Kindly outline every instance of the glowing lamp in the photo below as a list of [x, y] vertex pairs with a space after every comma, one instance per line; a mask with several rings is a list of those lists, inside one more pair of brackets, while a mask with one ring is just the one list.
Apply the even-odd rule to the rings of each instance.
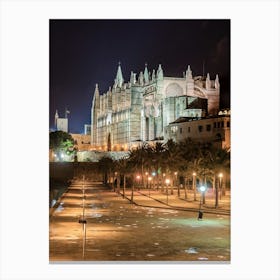
[[205, 192], [206, 191], [206, 187], [204, 186], [200, 186], [200, 190], [201, 192]]

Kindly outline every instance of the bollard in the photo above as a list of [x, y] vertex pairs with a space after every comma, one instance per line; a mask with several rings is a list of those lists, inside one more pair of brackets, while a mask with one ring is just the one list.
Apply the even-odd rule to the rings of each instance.
[[202, 220], [203, 216], [203, 212], [201, 211], [199, 211], [198, 214], [198, 220]]

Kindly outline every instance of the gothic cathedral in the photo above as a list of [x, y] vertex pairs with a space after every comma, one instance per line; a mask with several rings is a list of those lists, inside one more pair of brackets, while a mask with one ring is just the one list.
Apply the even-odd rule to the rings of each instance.
[[92, 103], [91, 116], [91, 145], [96, 149], [111, 151], [127, 150], [136, 146], [143, 142], [162, 141], [167, 141], [165, 128], [170, 123], [181, 117], [199, 118], [211, 115], [215, 115], [219, 112], [220, 87], [218, 75], [216, 75], [215, 80], [211, 80], [208, 72], [206, 79], [204, 76], [197, 76], [193, 77], [190, 65], [182, 77], [165, 77], [161, 65], [159, 65], [157, 71], [153, 70], [151, 74], [145, 64], [144, 72], [141, 71], [137, 80], [136, 73], [131, 72], [130, 78], [130, 82], [125, 82], [122, 73], [121, 65], [119, 63], [114, 84], [106, 93], [100, 94], [97, 83], [95, 90]]

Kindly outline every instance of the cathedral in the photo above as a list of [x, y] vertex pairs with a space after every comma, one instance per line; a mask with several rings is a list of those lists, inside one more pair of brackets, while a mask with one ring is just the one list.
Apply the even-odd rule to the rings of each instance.
[[146, 64], [144, 71], [141, 71], [138, 76], [132, 72], [129, 81], [125, 82], [122, 72], [121, 66], [119, 63], [113, 86], [109, 87], [108, 91], [102, 94], [99, 92], [98, 83], [96, 85], [92, 103], [91, 114], [91, 145], [96, 149], [107, 151], [125, 151], [136, 146], [143, 142], [163, 141], [167, 141], [167, 125], [181, 117], [202, 118], [206, 116], [217, 115], [219, 110], [220, 91], [220, 87], [218, 75], [216, 75], [215, 80], [211, 80], [209, 72], [206, 77], [200, 76], [193, 76], [190, 66], [188, 66], [182, 77], [168, 77], [164, 75], [164, 71], [159, 64], [157, 71], [149, 71]]

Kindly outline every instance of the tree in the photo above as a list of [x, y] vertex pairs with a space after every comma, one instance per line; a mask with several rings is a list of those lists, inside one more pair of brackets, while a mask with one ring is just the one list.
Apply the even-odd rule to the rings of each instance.
[[54, 131], [56, 132], [51, 132], [49, 135], [49, 147], [55, 154], [58, 159], [58, 160], [63, 161], [66, 155], [67, 156], [71, 156], [73, 155], [75, 151], [74, 146], [74, 140], [71, 135], [65, 132], [61, 131]]
[[[123, 198], [125, 198], [126, 180], [126, 176], [129, 170], [128, 165], [128, 159], [123, 157], [124, 158], [119, 159], [116, 163], [117, 166], [116, 167], [118, 171], [119, 177], [119, 183], [121, 180], [122, 177], [123, 179]], [[120, 184], [117, 184], [117, 193], [120, 193]]]
[[161, 174], [164, 167], [164, 155], [166, 150], [166, 146], [162, 143], [160, 142], [156, 142], [154, 146], [151, 149], [152, 154], [152, 158], [153, 168], [154, 168], [156, 172], [157, 184], [157, 189], [158, 191], [159, 183], [159, 175]]
[[176, 175], [173, 173], [177, 172], [178, 169], [181, 164], [181, 159], [182, 159], [179, 145], [172, 140], [171, 139], [167, 141], [166, 146], [166, 151], [164, 152], [165, 162], [166, 171], [170, 174], [172, 179], [171, 182], [171, 194], [173, 194], [173, 187], [177, 174]]
[[99, 169], [103, 174], [103, 182], [106, 186], [108, 183], [108, 178], [111, 178], [111, 174], [113, 167], [113, 160], [109, 157], [103, 156], [99, 161]]
[[142, 180], [142, 184], [144, 187], [144, 166], [149, 168], [151, 164], [150, 161], [150, 156], [149, 152], [151, 151], [151, 147], [146, 143], [143, 143], [143, 144], [135, 149], [130, 150], [129, 153], [129, 160], [131, 168], [135, 171], [139, 171], [140, 170]]
[[180, 148], [181, 152], [181, 158], [182, 156], [181, 163], [182, 163], [180, 168], [183, 173], [184, 173], [185, 177], [192, 178], [193, 184], [193, 196], [195, 202], [197, 200], [196, 195], [196, 178], [199, 178], [200, 182], [204, 178], [203, 165], [202, 166], [203, 160], [203, 154], [201, 148], [201, 146], [196, 142], [189, 138], [188, 138], [184, 140], [185, 141], [179, 143]]
[[[219, 190], [217, 185], [216, 182], [216, 175], [222, 171], [226, 174], [229, 172], [230, 168], [230, 154], [228, 150], [210, 145], [206, 151], [205, 150], [206, 165], [208, 165], [208, 169], [211, 172], [213, 180], [213, 188], [215, 188], [215, 207], [218, 207], [218, 194]], [[222, 194], [224, 195], [225, 194], [225, 190], [226, 189], [222, 188], [221, 192], [221, 196]]]

